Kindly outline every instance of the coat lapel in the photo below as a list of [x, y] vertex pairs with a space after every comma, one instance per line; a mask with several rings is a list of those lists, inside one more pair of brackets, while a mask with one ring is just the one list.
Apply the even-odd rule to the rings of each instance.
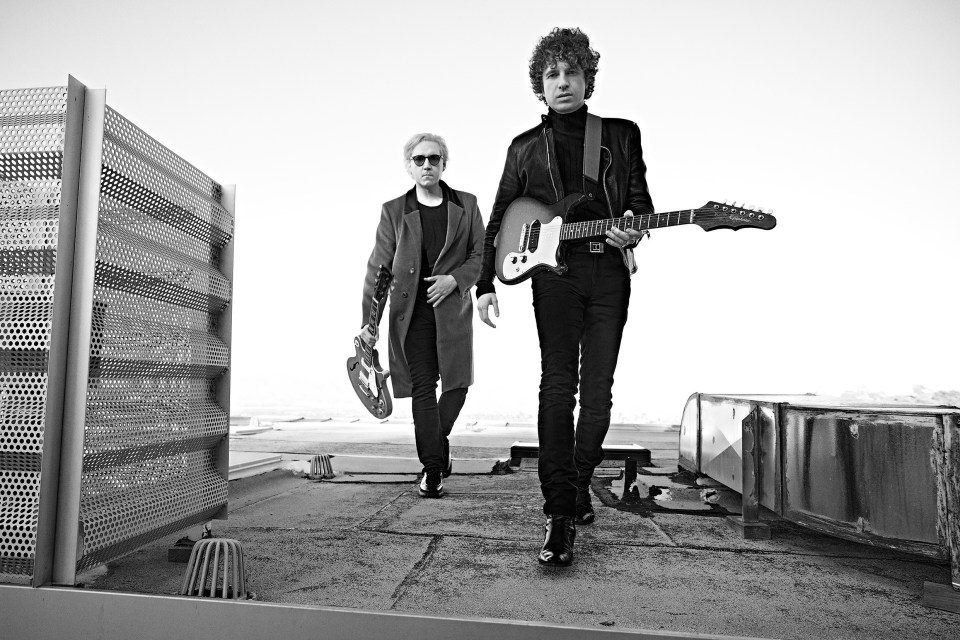
[[415, 189], [411, 189], [407, 194], [404, 204], [404, 208], [402, 218], [402, 223], [406, 231], [409, 235], [404, 244], [419, 251], [422, 241], [422, 230], [421, 219], [419, 213], [419, 205], [416, 198]]
[[[448, 203], [447, 212], [447, 227], [444, 245], [437, 259], [437, 264], [452, 247], [457, 234], [465, 216], [464, 210], [457, 193], [448, 187], [442, 180], [441, 185], [446, 194]], [[410, 235], [410, 245], [419, 248], [422, 243], [422, 226], [415, 188], [409, 191], [406, 196], [404, 206], [403, 224]]]
[[447, 226], [445, 242], [437, 260], [438, 263], [451, 248], [464, 216], [464, 211], [462, 207], [451, 200], [448, 200], [447, 217]]

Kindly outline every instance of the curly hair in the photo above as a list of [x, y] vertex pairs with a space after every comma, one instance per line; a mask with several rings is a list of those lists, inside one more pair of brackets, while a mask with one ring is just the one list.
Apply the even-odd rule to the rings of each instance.
[[543, 73], [546, 68], [555, 66], [559, 62], [566, 62], [569, 66], [581, 69], [585, 73], [586, 85], [584, 100], [590, 98], [593, 92], [600, 54], [590, 47], [589, 37], [578, 28], [569, 29], [556, 27], [548, 35], [541, 38], [534, 50], [529, 63], [529, 76], [534, 94], [545, 103], [543, 80]]

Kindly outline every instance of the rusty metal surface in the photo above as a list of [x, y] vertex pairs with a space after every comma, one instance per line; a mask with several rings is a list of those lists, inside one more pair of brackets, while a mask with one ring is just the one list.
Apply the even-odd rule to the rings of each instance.
[[943, 533], [938, 533], [938, 476], [933, 461], [935, 431], [945, 416], [960, 416], [960, 408], [886, 403], [856, 403], [830, 397], [807, 395], [724, 395], [694, 394], [688, 401], [681, 428], [681, 460], [688, 469], [707, 475], [742, 494], [742, 421], [755, 406], [761, 409], [759, 492], [760, 504], [785, 518], [832, 535], [930, 556], [948, 557]]
[[784, 516], [792, 520], [803, 520], [809, 515], [833, 521], [857, 534], [897, 540], [937, 543], [936, 477], [930, 463], [933, 433], [938, 418], [935, 413], [924, 415], [887, 411], [809, 409], [797, 407], [785, 407]]
[[940, 423], [934, 434], [934, 445], [931, 457], [938, 481], [937, 504], [938, 515], [937, 524], [937, 533], [942, 546], [947, 552], [951, 561], [952, 569], [951, 581], [953, 589], [957, 591], [954, 610], [960, 612], [960, 416], [956, 415], [941, 416]]

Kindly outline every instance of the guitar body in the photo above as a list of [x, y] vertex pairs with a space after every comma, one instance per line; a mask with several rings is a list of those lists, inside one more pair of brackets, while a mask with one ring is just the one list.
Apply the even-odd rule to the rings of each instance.
[[354, 338], [354, 344], [356, 351], [356, 355], [347, 359], [347, 365], [348, 375], [356, 394], [365, 407], [374, 417], [382, 419], [388, 417], [392, 412], [392, 399], [385, 380], [389, 377], [389, 371], [385, 372], [380, 364], [379, 355], [376, 349], [372, 349], [372, 356], [368, 352], [358, 336]]
[[504, 284], [517, 284], [543, 270], [549, 270], [559, 274], [566, 272], [567, 268], [563, 263], [561, 253], [561, 226], [568, 211], [584, 197], [580, 194], [572, 194], [554, 205], [547, 205], [533, 198], [523, 197], [514, 200], [506, 209], [495, 244], [495, 273]]
[[[388, 417], [392, 412], [392, 400], [386, 382], [389, 372], [383, 370], [379, 360], [379, 355], [376, 349], [368, 345], [357, 335], [354, 339], [356, 355], [347, 359], [348, 377], [355, 392], [367, 410], [376, 418], [382, 419]], [[380, 265], [373, 293], [368, 325], [376, 336], [380, 316], [379, 308], [386, 295], [388, 287], [392, 279], [392, 275], [388, 268]]]

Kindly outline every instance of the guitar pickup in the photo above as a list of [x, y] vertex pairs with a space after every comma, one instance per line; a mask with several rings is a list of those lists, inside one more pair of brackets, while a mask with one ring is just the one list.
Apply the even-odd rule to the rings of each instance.
[[523, 253], [525, 249], [528, 240], [529, 232], [529, 224], [523, 224], [521, 229], [519, 246], [518, 247], [518, 252]]

